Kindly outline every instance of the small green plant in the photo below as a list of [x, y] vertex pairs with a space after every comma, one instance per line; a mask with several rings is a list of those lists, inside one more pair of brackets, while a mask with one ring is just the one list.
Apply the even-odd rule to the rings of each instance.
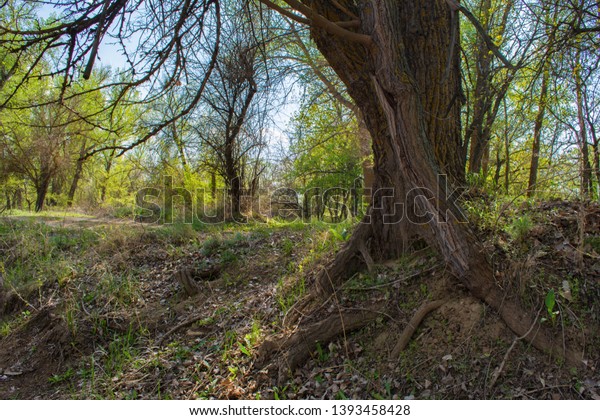
[[557, 315], [559, 315], [559, 311], [554, 311], [554, 310], [556, 303], [556, 298], [555, 293], [553, 289], [551, 289], [547, 294], [545, 300], [545, 305], [547, 310], [548, 316], [548, 318], [542, 318], [542, 322], [547, 321], [545, 320], [550, 319], [553, 325], [555, 324]]
[[600, 253], [600, 236], [593, 236], [589, 237], [586, 237], [584, 241], [585, 245], [592, 249], [595, 253]]
[[223, 348], [222, 361], [224, 362], [228, 360], [230, 356], [230, 353], [233, 348], [234, 345], [237, 341], [237, 332], [234, 330], [226, 330], [225, 335], [223, 343]]
[[202, 254], [206, 256], [211, 256], [219, 250], [222, 244], [222, 242], [220, 238], [214, 236], [209, 238], [203, 243], [202, 248]]
[[283, 242], [282, 243], [282, 251], [285, 256], [291, 256], [294, 248], [294, 244], [289, 238], [285, 238]]
[[350, 235], [349, 231], [345, 228], [343, 228], [339, 231], [335, 229], [331, 228], [329, 231], [336, 240], [340, 242], [344, 242], [348, 239]]
[[512, 221], [511, 225], [509, 226], [508, 230], [511, 236], [515, 241], [519, 242], [524, 241], [533, 227], [533, 223], [531, 219], [528, 215], [524, 215]]
[[137, 355], [138, 351], [136, 345], [138, 339], [132, 327], [130, 327], [126, 334], [121, 335], [115, 334], [107, 349], [106, 360], [104, 367], [105, 372], [111, 376], [115, 376], [123, 372], [127, 364], [131, 362]]
[[48, 380], [49, 382], [53, 384], [57, 384], [63, 382], [64, 382], [70, 379], [75, 375], [75, 371], [71, 368], [70, 367], [67, 371], [62, 374], [55, 374], [51, 376]]
[[335, 398], [337, 400], [347, 400], [349, 399], [346, 395], [342, 390], [340, 390], [336, 393]]
[[232, 237], [222, 242], [225, 247], [237, 247], [243, 245], [243, 244], [246, 240], [245, 236], [240, 232], [236, 232]]
[[277, 386], [273, 388], [274, 397], [275, 400], [282, 400], [287, 399], [287, 395], [286, 395], [288, 388], [288, 386], [282, 387], [277, 387]]
[[178, 222], [168, 225], [164, 227], [164, 231], [168, 239], [176, 243], [184, 243], [191, 242], [197, 238], [197, 234], [193, 227], [190, 223], [185, 223], [178, 221]]
[[237, 254], [228, 249], [224, 251], [223, 251], [221, 255], [221, 259], [222, 263], [227, 264], [231, 264], [237, 261], [239, 259], [238, 258]]
[[320, 362], [326, 362], [329, 358], [330, 357], [329, 353], [325, 351], [321, 345], [321, 343], [319, 342], [317, 342], [316, 347], [316, 354]]
[[285, 313], [294, 305], [299, 298], [305, 294], [306, 288], [304, 276], [298, 280], [295, 281], [291, 287], [284, 285], [283, 279], [279, 279], [278, 286], [277, 301], [281, 310]]
[[26, 322], [31, 315], [30, 311], [25, 310], [11, 320], [6, 322], [3, 322], [0, 326], [0, 337], [5, 337], [9, 335], [15, 329]]

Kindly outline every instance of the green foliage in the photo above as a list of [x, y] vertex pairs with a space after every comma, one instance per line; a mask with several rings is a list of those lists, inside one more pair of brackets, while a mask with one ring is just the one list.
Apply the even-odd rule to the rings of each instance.
[[202, 254], [206, 256], [211, 256], [217, 252], [220, 248], [222, 244], [222, 241], [220, 237], [216, 236], [212, 236], [205, 241], [202, 246]]
[[64, 373], [60, 374], [55, 374], [51, 376], [48, 380], [50, 383], [55, 384], [59, 384], [59, 383], [71, 380], [75, 375], [76, 373], [72, 368], [68, 368]]
[[221, 254], [221, 261], [225, 264], [231, 264], [237, 261], [239, 257], [238, 258], [237, 254], [228, 249], [225, 249]]
[[[336, 205], [328, 200], [328, 192], [334, 195], [338, 195], [337, 201], [342, 201], [346, 207], [350, 205], [349, 191], [357, 186], [357, 182], [362, 176], [362, 163], [357, 124], [353, 117], [338, 104], [330, 102], [305, 105], [293, 121], [296, 133], [291, 148], [294, 158], [289, 172], [286, 176], [292, 186], [310, 202], [304, 208], [310, 208], [312, 214], [320, 218], [326, 207], [332, 209]], [[320, 203], [321, 198], [326, 202]]]
[[287, 312], [298, 300], [301, 297], [306, 293], [306, 286], [304, 277], [301, 277], [299, 280], [295, 281], [290, 285], [286, 285], [282, 279], [279, 280], [277, 290], [277, 294], [276, 298], [280, 309], [283, 313], [287, 313]]
[[526, 239], [529, 233], [533, 227], [533, 222], [531, 218], [527, 215], [523, 215], [513, 220], [511, 224], [509, 225], [508, 230], [514, 241], [521, 242]]

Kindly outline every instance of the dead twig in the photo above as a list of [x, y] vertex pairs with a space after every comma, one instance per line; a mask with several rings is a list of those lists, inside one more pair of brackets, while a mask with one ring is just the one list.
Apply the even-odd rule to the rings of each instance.
[[538, 312], [534, 321], [529, 329], [525, 334], [520, 337], [516, 337], [509, 348], [506, 352], [502, 361], [499, 367], [495, 369], [490, 382], [489, 389], [493, 389], [494, 386], [503, 371], [505, 365], [512, 351], [518, 342], [526, 338], [533, 330], [536, 325], [543, 306], [542, 306]]

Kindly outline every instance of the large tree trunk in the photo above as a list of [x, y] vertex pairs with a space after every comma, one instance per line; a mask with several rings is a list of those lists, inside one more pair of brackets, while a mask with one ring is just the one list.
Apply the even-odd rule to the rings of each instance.
[[[458, 49], [458, 21], [444, 0], [397, 1], [393, 0], [372, 0], [359, 3], [364, 6], [353, 11], [361, 19], [361, 32], [372, 36], [373, 45], [368, 47], [334, 36], [317, 26], [312, 26], [312, 35], [318, 47], [348, 88], [348, 92], [362, 111], [373, 140], [375, 185], [381, 191], [375, 195], [369, 214], [331, 265], [317, 279], [318, 288], [326, 293], [362, 266], [371, 266], [373, 261], [400, 255], [411, 234], [417, 233], [442, 256], [454, 276], [461, 280], [471, 293], [497, 310], [511, 329], [520, 336], [525, 336], [535, 321], [516, 301], [497, 286], [492, 269], [475, 237], [461, 216], [460, 208], [453, 198], [449, 198], [452, 187], [446, 184], [445, 173], [459, 174], [460, 126], [460, 89]], [[562, 356], [562, 350], [542, 333], [526, 337], [537, 347]], [[339, 9], [328, 3], [311, 3], [317, 11], [333, 22], [345, 20]], [[573, 363], [578, 357], [566, 353], [566, 357]], [[399, 212], [405, 210], [408, 216], [400, 221]]]
[[[423, 222], [424, 218], [417, 218], [411, 202], [407, 209], [405, 199], [408, 192], [416, 202], [417, 214], [428, 214], [446, 220], [450, 202], [446, 202], [446, 187], [444, 178], [438, 178], [440, 174], [448, 175], [451, 180], [464, 179], [464, 163], [461, 158], [460, 113], [462, 95], [459, 74], [458, 21], [444, 1], [432, 0], [405, 2], [380, 0], [372, 2], [373, 9], [363, 8], [360, 13], [364, 33], [372, 34], [374, 46], [369, 49], [332, 35], [314, 26], [312, 35], [321, 51], [346, 85], [349, 93], [361, 110], [373, 141], [375, 179], [374, 183], [375, 195], [368, 228], [371, 232], [373, 250], [379, 250], [379, 258], [393, 257], [403, 252], [403, 244], [416, 222]], [[452, 238], [442, 239], [455, 231], [466, 231], [465, 226], [450, 223], [440, 224], [432, 221], [430, 239], [455, 262], [463, 251], [455, 250]], [[332, 21], [344, 20], [334, 7], [319, 4], [320, 12]], [[438, 194], [440, 187], [439, 209], [429, 199]], [[460, 216], [458, 209], [453, 209], [453, 220]], [[400, 221], [401, 212], [407, 211], [411, 221], [406, 216]], [[386, 197], [393, 191], [394, 200]]]

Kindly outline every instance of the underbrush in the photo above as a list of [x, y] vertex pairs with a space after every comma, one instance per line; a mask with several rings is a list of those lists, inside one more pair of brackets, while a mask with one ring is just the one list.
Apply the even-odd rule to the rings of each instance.
[[[0, 224], [1, 272], [7, 297], [0, 326], [0, 369], [32, 372], [0, 383], [2, 397], [119, 398], [371, 398], [520, 398], [548, 396], [557, 389], [571, 397], [590, 397], [581, 389], [589, 378], [582, 372], [570, 372], [521, 344], [512, 349], [513, 336], [485, 306], [469, 297], [448, 275], [433, 251], [427, 248], [353, 276], [322, 308], [325, 313], [337, 313], [345, 308], [373, 307], [375, 302], [396, 302], [392, 310], [383, 307], [373, 322], [359, 331], [319, 345], [286, 384], [274, 384], [267, 372], [254, 367], [265, 339], [286, 333], [283, 321], [297, 302], [310, 292], [314, 278], [351, 236], [352, 225], [277, 221], [214, 225], [178, 223], [160, 226], [110, 224], [86, 227], [49, 226], [43, 219], [5, 218]], [[580, 235], [578, 205], [556, 203], [540, 206], [494, 207], [502, 211], [480, 216], [487, 221], [479, 229], [494, 231], [484, 245], [495, 268], [498, 283], [509, 293], [516, 294], [566, 344], [583, 345], [591, 362], [597, 357], [600, 292], [596, 242], [599, 236], [598, 207], [586, 208], [584, 235]], [[426, 318], [396, 362], [387, 358], [406, 323], [423, 302], [444, 298], [448, 303]], [[195, 278], [200, 294], [188, 297], [174, 276], [182, 269], [217, 273], [209, 278]], [[50, 327], [40, 330], [38, 313], [51, 312]], [[508, 352], [508, 359], [496, 384], [490, 382], [491, 372], [499, 368]], [[49, 341], [37, 342], [40, 335]]]

